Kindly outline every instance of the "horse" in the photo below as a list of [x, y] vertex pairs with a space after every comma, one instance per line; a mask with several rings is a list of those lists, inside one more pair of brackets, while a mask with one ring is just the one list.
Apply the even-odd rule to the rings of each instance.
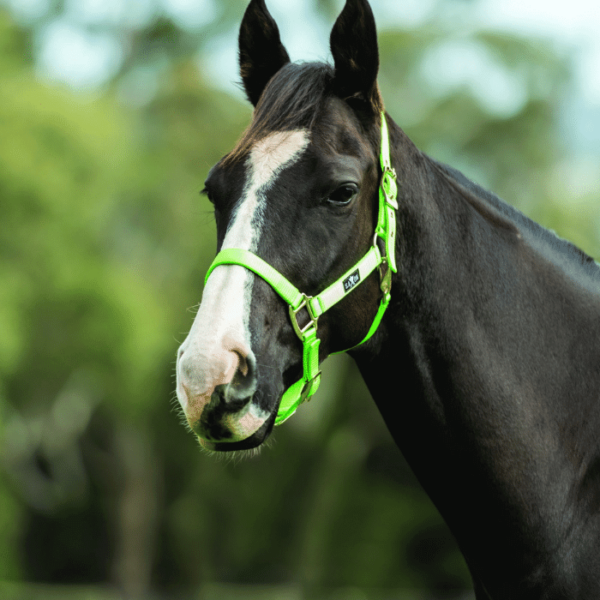
[[[330, 34], [333, 63], [292, 63], [264, 0], [251, 0], [244, 15], [239, 32], [239, 62], [243, 87], [254, 108], [252, 122], [233, 149], [211, 169], [203, 190], [214, 206], [218, 247], [193, 324], [177, 355], [177, 395], [189, 424], [203, 447], [214, 453], [255, 449], [267, 440], [275, 424], [289, 416], [319, 386], [319, 364], [332, 353], [349, 350], [395, 442], [451, 530], [470, 570], [477, 600], [600, 599], [600, 267], [590, 256], [531, 220], [457, 171], [420, 152], [385, 110], [377, 79], [379, 60], [375, 20], [367, 0], [347, 0]], [[317, 301], [337, 285], [338, 293], [325, 311]], [[293, 387], [295, 391], [281, 418], [283, 400]], [[374, 257], [368, 270], [361, 270], [369, 254]]]

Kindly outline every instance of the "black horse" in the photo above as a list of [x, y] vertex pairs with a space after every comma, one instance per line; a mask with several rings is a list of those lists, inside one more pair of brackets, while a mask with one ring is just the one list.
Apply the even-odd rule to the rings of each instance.
[[[374, 337], [351, 353], [398, 446], [453, 532], [471, 570], [477, 599], [600, 599], [600, 267], [587, 255], [543, 228], [457, 172], [420, 152], [388, 115], [392, 162], [399, 179], [396, 248], [397, 273], [393, 274], [390, 305]], [[244, 17], [239, 36], [241, 76], [249, 99], [255, 107], [252, 123], [235, 148], [211, 170], [205, 189], [215, 209], [219, 248], [241, 248], [261, 257], [303, 292], [315, 295], [352, 267], [372, 245], [378, 210], [382, 99], [377, 85], [378, 55], [374, 18], [366, 0], [348, 0], [330, 35], [334, 67], [322, 63], [292, 64], [280, 40], [279, 31], [262, 0], [252, 0]], [[283, 392], [302, 376], [302, 347], [294, 333], [286, 304], [264, 279], [240, 265], [218, 266], [208, 278], [199, 312], [177, 358], [178, 395], [189, 423], [204, 447], [217, 452], [257, 448], [270, 435]], [[380, 277], [377, 270], [318, 320], [319, 360], [361, 342], [380, 306]]]

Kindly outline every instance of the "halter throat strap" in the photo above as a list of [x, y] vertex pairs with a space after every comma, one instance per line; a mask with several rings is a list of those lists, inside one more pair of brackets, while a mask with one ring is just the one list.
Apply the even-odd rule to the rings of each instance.
[[[277, 292], [288, 305], [291, 323], [303, 346], [303, 377], [286, 391], [281, 400], [275, 422], [278, 426], [289, 418], [302, 402], [311, 398], [320, 386], [321, 373], [319, 369], [319, 349], [320, 341], [317, 335], [318, 318], [364, 281], [378, 267], [380, 274], [380, 287], [382, 294], [378, 311], [367, 334], [357, 345], [336, 354], [354, 349], [368, 341], [377, 330], [391, 299], [391, 274], [397, 272], [395, 249], [397, 197], [398, 190], [396, 173], [391, 165], [389, 135], [385, 114], [381, 112], [381, 142], [380, 161], [382, 174], [379, 189], [379, 207], [378, 220], [372, 245], [365, 255], [338, 279], [316, 296], [310, 297], [300, 291], [280, 273], [260, 257], [247, 250], [232, 248], [225, 249], [218, 253], [206, 274], [205, 284], [215, 268], [222, 265], [238, 265], [246, 268], [262, 278]], [[303, 309], [307, 310], [309, 321], [302, 327], [298, 322], [298, 316]], [[386, 251], [383, 255], [380, 249], [379, 240]]]

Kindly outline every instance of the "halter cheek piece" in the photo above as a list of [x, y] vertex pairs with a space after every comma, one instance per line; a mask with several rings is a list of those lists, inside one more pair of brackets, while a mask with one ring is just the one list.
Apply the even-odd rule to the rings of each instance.
[[[378, 267], [380, 274], [380, 287], [382, 294], [379, 309], [367, 334], [359, 344], [342, 352], [352, 350], [369, 340], [376, 331], [390, 302], [392, 272], [396, 273], [395, 247], [397, 198], [396, 172], [391, 166], [388, 126], [382, 111], [380, 159], [382, 174], [379, 190], [379, 215], [372, 246], [361, 260], [317, 296], [311, 297], [302, 293], [282, 275], [257, 255], [243, 249], [224, 249], [217, 255], [206, 274], [205, 283], [214, 269], [221, 265], [241, 265], [266, 280], [288, 305], [291, 323], [303, 346], [303, 377], [286, 391], [281, 399], [275, 422], [277, 426], [289, 418], [303, 401], [310, 399], [319, 387], [321, 375], [319, 368], [319, 349], [320, 341], [317, 337], [317, 325], [319, 317], [347, 295], [361, 283]], [[298, 323], [298, 314], [304, 307], [308, 313], [309, 321], [303, 328]], [[379, 250], [378, 237], [384, 243], [385, 255]]]

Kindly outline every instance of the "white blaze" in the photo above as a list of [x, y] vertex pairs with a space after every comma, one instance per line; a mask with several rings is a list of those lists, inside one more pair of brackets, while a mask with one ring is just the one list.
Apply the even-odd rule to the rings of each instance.
[[[281, 171], [295, 161], [305, 149], [309, 141], [307, 131], [274, 132], [255, 144], [251, 151], [247, 164], [249, 172], [249, 177], [243, 197], [234, 214], [227, 230], [222, 249], [235, 248], [256, 252], [262, 231], [264, 220], [265, 199], [263, 195], [274, 182]], [[206, 297], [218, 294], [224, 302], [220, 311], [230, 323], [237, 318], [236, 326], [243, 330], [245, 339], [250, 345], [249, 321], [251, 300], [254, 275], [244, 267], [232, 265], [225, 268], [221, 267], [215, 270], [208, 281], [203, 294], [203, 304]]]
[[[189, 334], [182, 347], [188, 357], [193, 356], [193, 385], [185, 382], [194, 397], [190, 399], [181, 386], [182, 376], [178, 365], [178, 398], [188, 416], [192, 413], [195, 419], [200, 417], [202, 409], [210, 400], [210, 396], [217, 385], [230, 382], [235, 372], [235, 352], [243, 357], [251, 353], [249, 325], [250, 307], [254, 275], [245, 268], [237, 265], [220, 266], [213, 271], [204, 289], [202, 302]], [[295, 162], [309, 145], [309, 133], [304, 130], [272, 133], [254, 145], [247, 160], [248, 178], [241, 198], [229, 224], [223, 244], [222, 249], [235, 248], [256, 252], [264, 223], [265, 193], [274, 183], [282, 170]], [[244, 439], [256, 431], [269, 416], [251, 403], [241, 411], [238, 419], [232, 414], [227, 419], [227, 424], [236, 439]]]

